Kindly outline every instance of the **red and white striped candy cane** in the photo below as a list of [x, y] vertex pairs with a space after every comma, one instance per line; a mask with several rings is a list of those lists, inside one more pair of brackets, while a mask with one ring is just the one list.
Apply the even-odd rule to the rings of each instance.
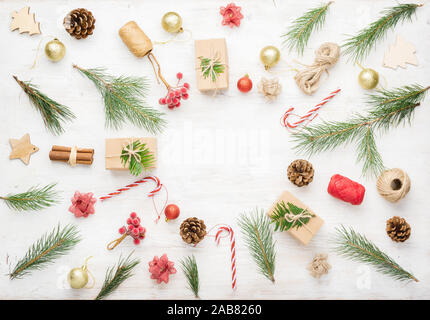
[[98, 198], [102, 201], [109, 199], [115, 196], [120, 194], [125, 191], [130, 190], [131, 188], [139, 186], [141, 184], [145, 183], [149, 181], [154, 181], [156, 184], [156, 188], [151, 191], [148, 195], [148, 197], [152, 197], [158, 193], [161, 189], [163, 186], [160, 181], [158, 177], [154, 176], [148, 176], [124, 187], [120, 188], [113, 192], [112, 192], [105, 196]]
[[231, 260], [232, 282], [232, 290], [236, 289], [236, 283], [237, 285], [236, 276], [236, 246], [234, 232], [232, 228], [230, 226], [226, 225], [221, 225], [218, 229], [218, 230], [215, 236], [215, 240], [219, 246], [221, 235], [223, 232], [227, 232], [230, 236], [230, 240], [231, 246], [230, 245], [231, 253]]
[[[306, 113], [305, 115], [301, 116], [291, 113], [294, 111], [294, 107], [289, 108], [282, 117], [281, 120], [281, 124], [287, 128], [288, 129], [295, 129], [300, 126], [304, 126], [306, 125], [317, 117], [320, 109], [322, 107], [328, 102], [338, 93], [342, 90], [341, 89], [337, 89], [331, 93], [313, 108]], [[300, 118], [296, 121], [291, 123], [287, 120], [289, 116], [293, 115], [298, 117]]]

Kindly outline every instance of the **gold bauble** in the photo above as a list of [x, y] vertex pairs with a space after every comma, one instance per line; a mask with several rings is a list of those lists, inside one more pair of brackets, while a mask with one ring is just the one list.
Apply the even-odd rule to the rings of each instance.
[[180, 15], [175, 12], [167, 12], [162, 18], [161, 23], [164, 30], [170, 33], [176, 33], [181, 32], [183, 31], [182, 24], [182, 19]]
[[86, 286], [88, 282], [88, 271], [82, 267], [78, 268], [74, 268], [69, 272], [68, 277], [68, 281], [70, 285], [73, 289], [80, 289]]
[[266, 46], [261, 50], [260, 55], [260, 59], [263, 63], [265, 67], [266, 70], [275, 65], [279, 62], [280, 58], [280, 50], [273, 46]]
[[373, 89], [378, 85], [379, 79], [379, 75], [375, 70], [368, 68], [366, 68], [361, 71], [358, 77], [358, 81], [361, 87], [368, 90]]
[[64, 57], [66, 53], [66, 49], [63, 43], [57, 39], [48, 42], [45, 47], [45, 52], [49, 60], [56, 62], [59, 61]]

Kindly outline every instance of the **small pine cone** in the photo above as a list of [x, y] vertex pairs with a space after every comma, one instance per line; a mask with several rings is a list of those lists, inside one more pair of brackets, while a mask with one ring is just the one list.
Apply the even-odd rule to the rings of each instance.
[[191, 244], [196, 244], [200, 242], [204, 238], [207, 233], [206, 230], [206, 226], [204, 223], [204, 221], [199, 219], [195, 217], [191, 217], [193, 218], [188, 218], [182, 222], [181, 226], [180, 227], [180, 234], [182, 238], [186, 243]]
[[95, 27], [95, 23], [96, 19], [94, 17], [91, 12], [83, 8], [79, 8], [71, 11], [63, 20], [63, 24], [66, 30], [69, 34], [77, 39], [81, 39], [93, 34], [93, 31]]
[[411, 232], [411, 228], [404, 218], [401, 218], [397, 216], [395, 216], [386, 221], [386, 231], [388, 235], [393, 241], [398, 242], [403, 242], [407, 240], [410, 236]]
[[312, 182], [314, 174], [314, 170], [312, 164], [305, 160], [299, 159], [292, 162], [289, 166], [287, 170], [287, 175], [289, 180], [294, 184], [299, 187], [307, 185]]

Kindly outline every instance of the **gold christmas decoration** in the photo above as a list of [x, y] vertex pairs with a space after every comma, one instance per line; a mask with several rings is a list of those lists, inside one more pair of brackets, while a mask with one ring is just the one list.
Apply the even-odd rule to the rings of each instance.
[[305, 186], [312, 182], [314, 174], [314, 170], [312, 164], [304, 159], [299, 159], [292, 162], [289, 166], [287, 170], [287, 175], [289, 180], [294, 184], [299, 187]]
[[66, 30], [69, 34], [77, 39], [87, 38], [87, 36], [92, 35], [95, 27], [95, 23], [96, 19], [94, 17], [91, 12], [83, 8], [80, 8], [70, 11], [63, 21], [63, 24]]
[[280, 58], [280, 53], [279, 49], [273, 46], [266, 46], [261, 50], [260, 55], [260, 59], [264, 65], [266, 70], [267, 70], [275, 65], [279, 62]]
[[180, 15], [178, 13], [174, 12], [167, 12], [162, 18], [161, 23], [164, 30], [170, 33], [176, 33], [183, 32], [182, 23], [182, 19]]
[[41, 34], [40, 27], [40, 23], [35, 21], [35, 13], [29, 14], [30, 7], [26, 6], [18, 11], [15, 11], [11, 14], [12, 18], [12, 22], [9, 30], [13, 31], [19, 29], [19, 33], [29, 33], [29, 35]]
[[391, 68], [395, 70], [399, 67], [406, 69], [406, 63], [417, 66], [418, 62], [417, 58], [415, 54], [416, 50], [414, 46], [410, 43], [405, 40], [400, 36], [398, 34], [395, 44], [389, 47], [388, 51], [384, 54], [383, 66], [386, 67]]
[[259, 92], [263, 94], [265, 98], [269, 101], [271, 101], [275, 100], [282, 90], [282, 87], [278, 79], [274, 78], [275, 79], [267, 79], [263, 77], [258, 85]]
[[[71, 288], [75, 289], [88, 288], [88, 289], [93, 287], [95, 283], [94, 277], [93, 277], [91, 273], [87, 268], [87, 264], [88, 260], [92, 257], [88, 257], [85, 262], [84, 265], [78, 268], [73, 268], [69, 273], [67, 279], [71, 287]], [[85, 286], [88, 284], [89, 276], [90, 274], [93, 280], [93, 284], [91, 286], [87, 287]]]
[[329, 269], [331, 269], [331, 265], [327, 262], [328, 256], [327, 254], [317, 254], [309, 264], [307, 268], [310, 272], [311, 276], [315, 278], [319, 278], [323, 275], [328, 273]]
[[28, 165], [30, 161], [30, 157], [31, 155], [39, 150], [39, 148], [32, 144], [31, 145], [30, 136], [27, 132], [21, 139], [10, 139], [10, 144], [12, 148], [12, 150], [10, 154], [9, 159], [21, 159], [24, 164]]
[[385, 169], [379, 177], [376, 183], [377, 190], [382, 197], [387, 200], [394, 203], [404, 198], [409, 191], [411, 186], [410, 179], [406, 172], [397, 168], [386, 170]]
[[66, 53], [66, 49], [63, 43], [56, 38], [53, 40], [48, 42], [45, 46], [45, 53], [49, 60], [56, 62], [57, 62], [63, 59]]
[[206, 226], [203, 220], [201, 220], [195, 217], [191, 217], [193, 218], [188, 218], [182, 222], [181, 226], [180, 227], [180, 234], [182, 238], [186, 243], [195, 245], [199, 243], [205, 237], [207, 233], [206, 230]]
[[410, 236], [411, 232], [411, 228], [404, 218], [401, 218], [397, 216], [395, 216], [386, 221], [386, 231], [388, 235], [393, 241], [398, 242], [403, 242], [407, 240]]
[[373, 89], [378, 85], [379, 79], [379, 75], [375, 70], [368, 68], [363, 68], [358, 77], [358, 81], [361, 87], [367, 90]]

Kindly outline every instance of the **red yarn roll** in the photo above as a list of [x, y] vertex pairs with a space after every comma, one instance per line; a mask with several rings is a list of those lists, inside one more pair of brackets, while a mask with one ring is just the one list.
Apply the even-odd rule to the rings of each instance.
[[332, 176], [327, 189], [328, 193], [334, 197], [349, 203], [353, 205], [358, 205], [362, 203], [364, 197], [365, 191], [365, 187], [357, 182], [353, 181], [348, 178], [338, 174]]

